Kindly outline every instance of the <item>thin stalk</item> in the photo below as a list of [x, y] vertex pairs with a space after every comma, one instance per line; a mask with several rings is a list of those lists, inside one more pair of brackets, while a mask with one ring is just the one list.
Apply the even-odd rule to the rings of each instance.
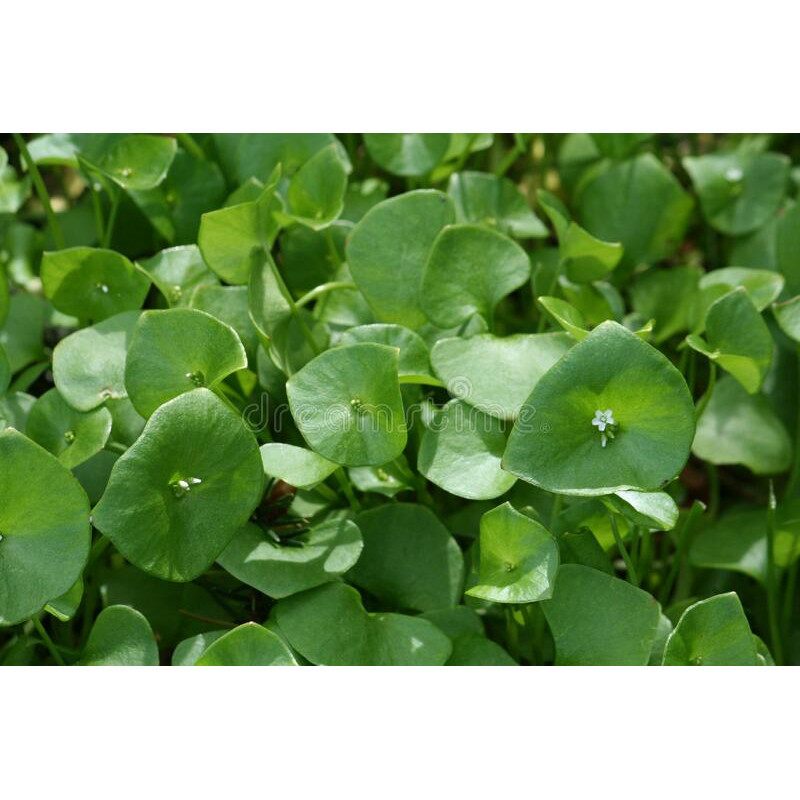
[[319, 493], [322, 497], [330, 502], [338, 502], [339, 499], [337, 495], [330, 487], [323, 483], [321, 483], [314, 487], [314, 490]]
[[696, 419], [699, 420], [703, 413], [709, 401], [715, 385], [717, 372], [716, 363], [711, 362], [710, 367], [708, 385], [705, 392], [697, 404], [696, 409]]
[[101, 245], [104, 249], [110, 247], [117, 215], [122, 196], [122, 189], [116, 189], [113, 194], [109, 215]]
[[708, 510], [710, 519], [715, 519], [718, 512], [720, 500], [720, 491], [719, 476], [717, 466], [710, 462], [706, 462], [709, 486], [709, 497]]
[[354, 493], [349, 480], [344, 472], [343, 468], [339, 467], [334, 474], [352, 509], [357, 512], [361, 511], [361, 505]]
[[331, 292], [341, 290], [354, 290], [358, 288], [355, 283], [344, 281], [335, 281], [319, 285], [304, 295], [299, 298], [296, 302], [298, 308], [303, 307], [322, 296]]
[[662, 605], [666, 604], [669, 598], [683, 562], [689, 539], [690, 532], [695, 520], [704, 509], [704, 505], [696, 499], [690, 509], [685, 516], [682, 524], [677, 533], [677, 547], [670, 570], [659, 592], [659, 599]]
[[65, 249], [65, 243], [64, 236], [52, 207], [50, 196], [36, 164], [30, 155], [25, 141], [21, 134], [13, 133], [12, 136], [20, 151], [21, 156], [25, 161], [32, 178], [38, 196], [44, 207], [45, 211], [55, 244], [58, 249]]
[[800, 565], [796, 559], [796, 553], [793, 553], [791, 566], [788, 568], [784, 592], [782, 619], [783, 628], [787, 636], [790, 632], [791, 625], [794, 608], [794, 599], [797, 580], [798, 569]]
[[518, 158], [523, 151], [519, 146], [519, 142], [515, 139], [514, 145], [502, 160], [498, 166], [494, 171], [494, 174], [498, 176], [503, 176]]
[[102, 534], [99, 539], [92, 545], [87, 563], [87, 570], [91, 568], [110, 544], [110, 540]]
[[54, 643], [42, 624], [40, 619], [38, 616], [33, 618], [34, 626], [56, 664], [60, 666], [66, 666], [57, 647]]
[[175, 133], [176, 141], [182, 146], [184, 150], [198, 160], [206, 160], [205, 152], [189, 133]]
[[615, 515], [611, 513], [610, 517], [612, 532], [619, 551], [625, 564], [630, 582], [635, 586], [639, 587], [639, 579], [635, 567], [620, 535], [617, 525]]
[[462, 168], [471, 154], [471, 149], [479, 134], [477, 133], [472, 133], [468, 140], [467, 145], [452, 168], [451, 174], [459, 172]]
[[108, 451], [113, 452], [120, 454], [124, 454], [128, 448], [127, 446], [119, 442], [109, 441], [103, 448]]
[[[332, 227], [329, 225], [325, 230], [325, 237], [326, 243], [334, 269], [338, 269], [341, 265], [343, 263], [340, 257], [333, 238]], [[358, 288], [354, 286], [353, 288]]]
[[551, 534], [554, 531], [557, 520], [562, 508], [563, 496], [556, 493], [551, 511], [549, 525]]
[[[789, 499], [795, 494], [800, 476], [800, 398], [798, 398], [797, 407], [797, 414], [794, 445], [794, 457], [790, 475], [785, 488], [784, 498]], [[797, 345], [797, 351], [798, 364], [797, 377], [798, 391], [800, 394], [800, 345]]]
[[267, 259], [276, 282], [288, 305], [291, 313], [297, 322], [304, 337], [315, 355], [319, 355], [321, 351], [313, 337], [312, 333], [302, 316], [299, 309], [288, 288], [277, 266], [267, 251]]
[[[563, 266], [563, 262], [560, 258], [549, 285], [546, 296], [553, 296], [557, 286], [559, 277]], [[537, 326], [537, 332], [542, 333], [546, 326], [548, 319], [547, 313], [544, 309], [540, 307], [541, 314]]]
[[782, 645], [778, 613], [778, 578], [775, 565], [774, 546], [776, 531], [775, 513], [776, 509], [776, 501], [773, 483], [770, 479], [767, 513], [767, 572], [766, 576], [767, 590], [768, 613], [771, 648], [777, 665], [783, 665]]

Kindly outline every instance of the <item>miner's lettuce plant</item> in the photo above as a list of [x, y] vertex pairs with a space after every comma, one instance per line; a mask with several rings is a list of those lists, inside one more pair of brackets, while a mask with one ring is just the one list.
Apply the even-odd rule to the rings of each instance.
[[0, 137], [0, 663], [74, 665], [764, 665], [800, 663], [800, 621], [796, 588], [800, 549], [800, 222], [800, 141], [791, 136], [604, 134], [433, 134], [54, 134]]

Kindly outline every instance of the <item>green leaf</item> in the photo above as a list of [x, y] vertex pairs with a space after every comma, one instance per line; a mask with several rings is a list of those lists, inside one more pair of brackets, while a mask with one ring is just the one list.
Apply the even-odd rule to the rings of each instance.
[[341, 215], [347, 182], [348, 165], [344, 161], [340, 145], [335, 143], [319, 151], [306, 162], [290, 180], [288, 191], [288, 203], [289, 211], [296, 221], [313, 229], [318, 230], [328, 226]]
[[454, 327], [466, 322], [476, 313], [490, 322], [495, 308], [501, 299], [524, 284], [530, 277], [530, 261], [524, 250], [510, 238], [489, 229], [473, 225], [456, 225], [444, 228], [434, 242], [422, 277], [421, 300], [423, 309], [432, 322], [443, 328]]
[[505, 650], [498, 644], [482, 635], [468, 634], [453, 639], [453, 648], [452, 653], [445, 666], [484, 666], [488, 667], [501, 666], [517, 666], [517, 664]]
[[419, 382], [424, 383], [431, 379], [432, 373], [428, 349], [424, 340], [415, 332], [400, 325], [384, 324], [378, 323], [350, 328], [341, 337], [340, 344], [347, 345], [363, 342], [371, 342], [397, 348], [399, 352], [398, 359], [398, 375], [404, 383]]
[[397, 614], [370, 614], [364, 611], [358, 591], [341, 583], [330, 583], [280, 601], [275, 608], [276, 620], [292, 647], [315, 665], [359, 665], [438, 666], [445, 663], [451, 652], [451, 642], [436, 626], [424, 619]]
[[75, 247], [70, 249], [44, 253], [42, 260], [41, 276], [45, 294], [59, 311], [79, 318], [100, 321], [120, 313], [141, 308], [150, 286], [146, 273], [137, 269], [126, 257], [114, 251], [87, 247]]
[[745, 152], [740, 151], [685, 158], [683, 163], [698, 193], [704, 216], [712, 226], [723, 233], [736, 236], [748, 233], [760, 227], [777, 211], [785, 196], [790, 163], [788, 158], [782, 154]]
[[329, 519], [290, 539], [290, 544], [281, 545], [269, 538], [259, 526], [249, 523], [242, 527], [216, 560], [228, 572], [243, 582], [270, 597], [281, 598], [315, 587], [336, 579], [349, 570], [356, 563], [363, 548], [362, 537], [358, 527], [351, 521], [344, 519]]
[[540, 296], [537, 301], [553, 320], [560, 326], [576, 341], [582, 341], [589, 333], [585, 319], [578, 309], [565, 301], [555, 297]]
[[740, 382], [750, 394], [758, 392], [762, 385], [772, 362], [773, 346], [771, 334], [745, 289], [741, 287], [718, 299], [709, 309], [705, 320], [706, 340], [696, 335], [689, 335], [686, 340], [688, 345], [718, 364]]
[[606, 242], [621, 242], [624, 248], [623, 265], [630, 269], [642, 263], [650, 263], [664, 259], [674, 251], [682, 239], [694, 204], [691, 196], [684, 191], [678, 181], [654, 155], [646, 153], [626, 161], [620, 162], [598, 175], [587, 184], [580, 197], [580, 217], [587, 231]]
[[338, 468], [337, 464], [310, 450], [292, 445], [277, 442], [262, 445], [260, 449], [264, 470], [267, 475], [277, 478], [293, 486], [300, 488], [312, 488], [327, 478]]
[[62, 622], [68, 621], [74, 617], [83, 599], [84, 585], [82, 577], [79, 577], [69, 590], [59, 597], [49, 601], [45, 607], [47, 612]]
[[68, 591], [80, 576], [88, 556], [90, 544], [89, 505], [85, 494], [76, 480], [57, 459], [13, 428], [0, 429], [0, 498], [0, 584], [5, 588], [0, 595], [0, 626], [17, 624], [40, 611], [47, 603]]
[[380, 203], [367, 212], [348, 237], [346, 248], [347, 260], [353, 279], [380, 321], [401, 324], [416, 330], [428, 321], [421, 307], [419, 294], [424, 268], [435, 239], [442, 229], [455, 221], [454, 205], [448, 196], [435, 190], [420, 190], [400, 195]]
[[424, 611], [455, 606], [460, 598], [464, 576], [464, 565], [461, 551], [455, 540], [431, 510], [418, 504], [395, 503], [380, 506], [359, 514], [355, 520], [363, 536], [364, 551], [348, 575], [349, 581], [366, 590], [391, 607], [411, 610]]
[[631, 291], [633, 307], [642, 319], [655, 319], [654, 342], [661, 343], [676, 334], [693, 328], [695, 318], [702, 315], [697, 307], [699, 282], [703, 276], [702, 269], [694, 266], [679, 266], [667, 269], [650, 269], [636, 279]]
[[796, 342], [800, 342], [800, 295], [781, 303], [777, 303], [773, 304], [773, 313], [778, 324], [784, 333]]
[[379, 166], [393, 174], [404, 176], [419, 176], [428, 173], [444, 159], [450, 144], [450, 133], [365, 133], [364, 140], [369, 154]]
[[[694, 403], [682, 376], [665, 356], [616, 322], [604, 322], [577, 344], [540, 379], [522, 410], [511, 433], [503, 459], [503, 467], [511, 473], [549, 491], [578, 495], [603, 495], [622, 490], [657, 491], [679, 473], [688, 458], [695, 429]], [[612, 411], [614, 439], [600, 431], [598, 412]]]
[[220, 638], [229, 631], [223, 630], [204, 632], [183, 640], [176, 646], [173, 652], [171, 662], [171, 666], [193, 666], [213, 642]]
[[679, 509], [672, 497], [664, 492], [620, 491], [601, 499], [611, 511], [624, 515], [634, 525], [666, 531], [672, 530], [678, 522], [679, 514]]
[[763, 310], [780, 296], [785, 280], [780, 274], [770, 270], [729, 267], [714, 270], [702, 276], [699, 282], [699, 287], [702, 291], [702, 307], [698, 313], [698, 321], [702, 322], [708, 309], [717, 300], [732, 290], [743, 287], [759, 312]]
[[513, 420], [539, 380], [571, 347], [572, 339], [561, 333], [544, 334], [517, 334], [506, 337], [497, 337], [491, 334], [481, 334], [468, 339], [458, 338], [440, 339], [431, 350], [431, 359], [436, 373], [443, 381], [451, 394], [490, 415]]
[[757, 664], [757, 653], [756, 644], [740, 601], [735, 592], [728, 592], [700, 601], [690, 606], [683, 614], [667, 641], [662, 664], [672, 666], [753, 666]]
[[56, 387], [65, 400], [74, 408], [81, 411], [90, 411], [110, 399], [120, 399], [128, 397], [124, 379], [127, 349], [140, 312], [132, 311], [113, 316], [93, 326], [79, 330], [62, 339], [56, 346], [53, 353], [53, 376]]
[[165, 179], [176, 153], [177, 145], [176, 140], [170, 137], [141, 134], [133, 134], [114, 143], [96, 165], [100, 170], [124, 189], [135, 190], [147, 190], [157, 186]]
[[692, 445], [692, 452], [698, 457], [715, 464], [742, 464], [757, 474], [776, 474], [787, 470], [791, 461], [791, 441], [783, 424], [776, 415], [767, 399], [761, 395], [749, 395], [741, 385], [731, 377], [724, 377], [716, 383], [709, 401], [698, 422], [696, 436]]
[[298, 666], [296, 661], [289, 650], [277, 635], [264, 627], [253, 622], [249, 622], [239, 626], [212, 642], [195, 664], [199, 666]]
[[140, 266], [148, 275], [167, 301], [170, 307], [177, 307], [189, 305], [194, 291], [200, 286], [219, 284], [216, 275], [207, 267], [197, 246], [193, 245], [184, 245], [163, 250], [151, 258], [138, 262]]
[[540, 219], [534, 213], [523, 195], [511, 180], [488, 173], [466, 171], [450, 175], [447, 192], [454, 202], [457, 222], [481, 224], [494, 228], [504, 234], [518, 238], [546, 238], [548, 234], [547, 229]]
[[114, 465], [106, 491], [94, 511], [94, 523], [129, 561], [144, 571], [167, 580], [191, 581], [210, 566], [261, 501], [264, 484], [262, 464], [256, 441], [237, 414], [207, 389], [196, 389], [167, 402], [153, 413], [139, 438]]
[[27, 436], [55, 455], [64, 466], [71, 469], [84, 462], [102, 450], [111, 434], [112, 418], [107, 408], [98, 408], [85, 412], [75, 410], [67, 404], [56, 388], [44, 393], [32, 406], [27, 420], [26, 431]]
[[193, 309], [172, 309], [168, 310], [151, 310], [143, 312], [134, 330], [128, 352], [125, 370], [125, 384], [131, 401], [138, 412], [146, 418], [166, 401], [199, 387], [212, 388], [228, 375], [247, 366], [247, 358], [241, 341], [233, 329], [205, 312]]
[[588, 135], [590, 135], [595, 144], [601, 152], [609, 158], [618, 159], [624, 158], [637, 148], [640, 144], [651, 139], [655, 135], [651, 133], [593, 133]]
[[402, 491], [413, 489], [413, 476], [403, 455], [394, 461], [380, 466], [353, 467], [348, 470], [349, 477], [355, 488], [363, 492], [370, 492], [380, 494], [389, 497], [393, 497]]
[[543, 602], [542, 607], [554, 638], [556, 650], [556, 666], [591, 665], [643, 666], [647, 664], [659, 621], [660, 612], [658, 604], [652, 596], [628, 583], [590, 568], [574, 564], [564, 564], [559, 568], [553, 598]]
[[286, 389], [292, 416], [309, 446], [327, 459], [346, 466], [380, 465], [393, 460], [402, 452], [406, 444], [406, 430], [403, 406], [397, 375], [398, 351], [394, 348], [372, 343], [361, 343], [328, 350], [315, 358], [288, 380]]
[[480, 555], [477, 584], [468, 589], [466, 594], [493, 602], [508, 603], [529, 603], [551, 598], [559, 562], [559, 551], [555, 540], [541, 524], [514, 509], [510, 503], [506, 502], [482, 516], [480, 524]]
[[446, 491], [459, 497], [476, 500], [496, 498], [508, 491], [517, 479], [501, 469], [501, 458], [506, 445], [506, 426], [499, 420], [455, 399], [446, 404], [423, 435], [418, 454], [418, 470], [430, 481]]
[[133, 608], [122, 605], [113, 605], [106, 608], [97, 616], [78, 664], [82, 666], [159, 666], [158, 648], [150, 624], [142, 614]]

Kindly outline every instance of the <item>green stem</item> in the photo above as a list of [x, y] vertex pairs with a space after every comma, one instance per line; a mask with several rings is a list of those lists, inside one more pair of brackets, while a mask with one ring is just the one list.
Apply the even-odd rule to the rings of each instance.
[[550, 516], [549, 525], [550, 533], [554, 532], [556, 523], [561, 511], [563, 500], [563, 496], [556, 493], [553, 503]]
[[715, 519], [718, 512], [720, 500], [720, 488], [718, 470], [716, 465], [708, 461], [706, 465], [707, 469], [709, 488], [709, 497], [708, 510], [710, 519]]
[[361, 505], [355, 495], [349, 480], [344, 472], [343, 468], [339, 467], [334, 474], [352, 509], [357, 512], [361, 512]]
[[774, 546], [776, 530], [775, 514], [776, 510], [776, 502], [773, 483], [770, 479], [769, 490], [769, 496], [767, 510], [767, 571], [766, 578], [769, 626], [772, 651], [776, 664], [783, 665], [782, 645], [778, 613], [778, 587], [774, 553]]
[[304, 337], [315, 355], [319, 355], [321, 351], [313, 337], [313, 335], [306, 322], [302, 317], [301, 313], [286, 284], [277, 266], [267, 251], [266, 253], [267, 260], [276, 282], [290, 309], [291, 314], [295, 319]]
[[784, 593], [784, 600], [782, 616], [782, 620], [783, 628], [787, 635], [790, 631], [794, 607], [794, 598], [799, 564], [796, 558], [796, 552], [793, 551], [790, 568], [788, 567]]
[[668, 574], [659, 593], [659, 601], [665, 606], [670, 597], [673, 587], [683, 563], [690, 532], [695, 520], [704, 509], [704, 505], [696, 499], [690, 509], [685, 516], [682, 524], [677, 533], [677, 548]]
[[703, 413], [709, 401], [715, 385], [717, 372], [716, 363], [711, 362], [710, 367], [708, 385], [705, 392], [697, 404], [696, 409], [696, 419], [699, 420]]
[[[325, 230], [325, 237], [326, 243], [334, 269], [338, 269], [341, 265], [343, 263], [340, 257], [333, 238], [332, 227], [329, 225]], [[352, 288], [357, 288], [354, 284]]]
[[122, 189], [116, 189], [113, 194], [112, 202], [108, 220], [103, 237], [101, 247], [106, 248], [110, 247], [117, 215], [122, 196]]
[[124, 454], [128, 448], [127, 446], [118, 442], [108, 441], [103, 449], [120, 454]]
[[335, 281], [319, 285], [304, 295], [299, 298], [296, 302], [298, 308], [304, 307], [311, 302], [328, 293], [340, 290], [354, 290], [358, 288], [355, 283], [344, 281]]
[[92, 545], [87, 563], [87, 570], [91, 568], [110, 544], [110, 540], [102, 534], [99, 539]]
[[38, 633], [53, 659], [58, 666], [66, 666], [56, 646], [42, 624], [40, 619], [37, 615], [33, 620], [34, 625]]
[[454, 165], [451, 174], [459, 172], [462, 168], [471, 154], [471, 149], [479, 134], [477, 133], [472, 133], [469, 138], [465, 148]]
[[638, 587], [639, 581], [634, 565], [621, 537], [617, 525], [615, 515], [612, 513], [610, 517], [612, 531], [615, 541], [626, 567], [629, 579], [633, 585]]
[[494, 171], [495, 175], [500, 177], [504, 175], [523, 151], [519, 148], [519, 142], [515, 139], [514, 147], [509, 151]]
[[[559, 277], [563, 267], [564, 260], [560, 259], [550, 281], [546, 295], [547, 296], [553, 296], [557, 286]], [[540, 311], [541, 313], [537, 327], [537, 332], [542, 333], [546, 326], [548, 319], [547, 312], [540, 305]]]
[[40, 200], [43, 204], [56, 247], [60, 249], [65, 249], [65, 239], [52, 207], [50, 196], [36, 164], [30, 155], [25, 141], [21, 134], [15, 133], [12, 136], [20, 151], [22, 157], [26, 163]]
[[[800, 396], [797, 402], [797, 415], [795, 433], [793, 462], [789, 478], [785, 488], [784, 499], [789, 499], [795, 494], [800, 476]], [[798, 391], [800, 394], [800, 345], [797, 345], [797, 352], [798, 364], [797, 377]]]
[[314, 490], [319, 493], [322, 497], [330, 502], [336, 503], [339, 499], [337, 495], [330, 487], [323, 483], [320, 483], [314, 487]]
[[175, 137], [184, 150], [198, 160], [206, 160], [205, 152], [189, 133], [175, 133]]

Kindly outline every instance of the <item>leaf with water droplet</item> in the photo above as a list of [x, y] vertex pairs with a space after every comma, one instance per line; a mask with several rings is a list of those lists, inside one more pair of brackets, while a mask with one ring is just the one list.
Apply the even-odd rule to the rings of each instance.
[[131, 401], [138, 412], [146, 418], [162, 404], [184, 392], [188, 392], [200, 386], [213, 387], [231, 373], [247, 367], [247, 357], [243, 346], [235, 330], [208, 314], [197, 309], [152, 310], [143, 312], [134, 329], [128, 352], [125, 370], [125, 384]]
[[89, 504], [86, 495], [76, 480], [56, 458], [13, 428], [0, 429], [0, 497], [4, 498], [0, 507], [0, 583], [5, 589], [0, 595], [0, 625], [16, 624], [36, 614], [50, 601], [63, 595], [78, 579], [86, 563], [90, 545]]
[[[148, 573], [168, 580], [191, 581], [210, 566], [261, 501], [264, 483], [263, 469], [256, 441], [236, 413], [208, 389], [196, 389], [179, 396], [159, 407], [149, 419], [140, 437], [114, 465], [106, 491], [94, 511], [94, 523], [129, 561]], [[172, 485], [182, 480], [189, 485], [183, 496], [177, 498]]]
[[165, 179], [176, 153], [177, 145], [176, 140], [171, 137], [142, 134], [133, 134], [115, 142], [94, 165], [124, 189], [143, 190], [151, 189], [157, 186]]
[[219, 284], [217, 276], [207, 267], [197, 246], [193, 245], [185, 245], [162, 250], [153, 257], [137, 262], [150, 278], [164, 296], [171, 308], [189, 305], [193, 292], [200, 286]]

